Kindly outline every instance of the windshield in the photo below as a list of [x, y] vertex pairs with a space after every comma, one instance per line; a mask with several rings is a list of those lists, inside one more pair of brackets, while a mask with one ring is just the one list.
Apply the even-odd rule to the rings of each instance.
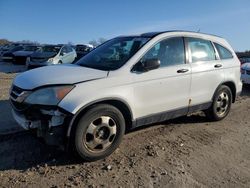
[[83, 45], [80, 45], [76, 46], [76, 51], [79, 52], [88, 52], [92, 49], [90, 47]]
[[108, 41], [94, 50], [89, 53], [78, 61], [76, 64], [87, 67], [102, 70], [115, 70], [119, 68], [125, 64], [146, 42], [151, 38], [137, 37], [118, 37]]
[[25, 46], [24, 49], [24, 51], [35, 51], [39, 48], [36, 46]]
[[43, 46], [40, 50], [39, 48], [39, 52], [53, 52], [58, 53], [60, 51], [61, 47], [62, 46]]

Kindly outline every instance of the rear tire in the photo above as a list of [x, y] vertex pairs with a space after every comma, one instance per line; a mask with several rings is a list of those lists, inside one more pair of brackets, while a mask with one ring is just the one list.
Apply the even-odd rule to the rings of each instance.
[[228, 86], [222, 85], [216, 92], [213, 99], [212, 105], [209, 109], [205, 111], [206, 116], [212, 121], [219, 121], [223, 119], [227, 116], [230, 111], [232, 102], [232, 94], [231, 90]]
[[87, 161], [95, 161], [106, 157], [113, 153], [120, 144], [125, 131], [125, 122], [124, 118], [122, 114], [118, 109], [113, 106], [106, 104], [101, 104], [92, 107], [89, 111], [82, 116], [77, 125], [75, 132], [75, 147], [77, 152], [81, 158]]

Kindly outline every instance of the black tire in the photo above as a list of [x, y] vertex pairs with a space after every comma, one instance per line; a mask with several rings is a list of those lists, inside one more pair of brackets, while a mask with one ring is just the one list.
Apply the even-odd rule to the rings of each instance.
[[230, 111], [232, 102], [232, 92], [230, 88], [228, 86], [222, 85], [215, 93], [211, 107], [207, 110], [206, 109], [205, 113], [209, 120], [214, 121], [219, 121], [223, 119], [227, 116]]
[[75, 145], [76, 151], [80, 157], [86, 161], [94, 161], [105, 158], [115, 151], [121, 142], [123, 136], [125, 132], [125, 122], [124, 118], [122, 114], [118, 109], [113, 106], [106, 104], [102, 104], [94, 106], [82, 116], [77, 125], [75, 131]]
[[58, 64], [62, 64], [62, 63], [61, 59], [58, 63]]

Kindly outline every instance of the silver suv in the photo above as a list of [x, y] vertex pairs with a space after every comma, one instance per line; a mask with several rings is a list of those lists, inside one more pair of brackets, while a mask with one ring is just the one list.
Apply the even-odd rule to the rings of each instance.
[[202, 109], [211, 120], [217, 121], [226, 117], [230, 110], [231, 104], [235, 102], [236, 96], [241, 92], [242, 84], [240, 77], [240, 63], [232, 48], [223, 38], [199, 33], [176, 31], [168, 32], [156, 32], [133, 36], [121, 36], [108, 41], [92, 51], [74, 64], [43, 67], [22, 73], [14, 79], [10, 95], [10, 100], [12, 104], [14, 118], [24, 129], [36, 129], [38, 137], [43, 137], [48, 144], [72, 144], [79, 155], [84, 159], [90, 161], [101, 159], [111, 154], [119, 145], [126, 130], [140, 126], [186, 115]]

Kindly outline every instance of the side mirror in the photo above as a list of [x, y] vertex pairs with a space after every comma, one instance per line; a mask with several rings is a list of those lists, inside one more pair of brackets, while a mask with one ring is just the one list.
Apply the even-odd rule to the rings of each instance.
[[64, 52], [61, 52], [60, 55], [63, 56], [67, 53]]
[[158, 59], [147, 59], [143, 61], [141, 61], [134, 66], [133, 71], [145, 72], [148, 71], [156, 69], [160, 67], [160, 60]]

